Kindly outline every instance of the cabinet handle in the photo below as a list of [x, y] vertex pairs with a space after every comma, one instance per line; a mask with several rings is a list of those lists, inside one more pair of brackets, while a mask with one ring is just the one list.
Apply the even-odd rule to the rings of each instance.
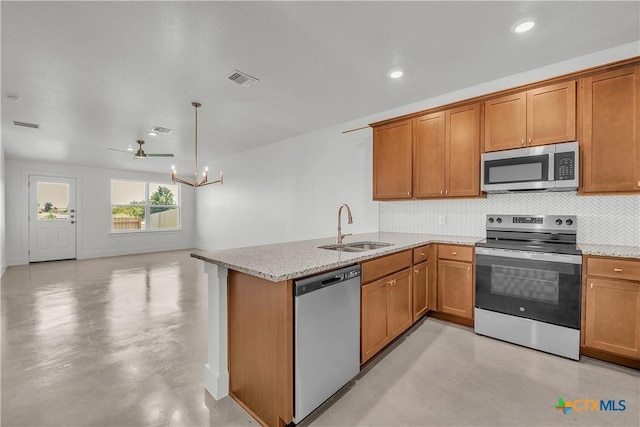
[[[440, 193], [441, 196], [443, 194], [443, 190], [441, 190]], [[640, 185], [640, 182], [639, 183]]]
[[419, 270], [418, 269], [414, 269], [414, 273], [417, 274], [419, 273]]
[[411, 196], [411, 193], [409, 192], [406, 193], [408, 194], [406, 195]]
[[446, 190], [445, 191], [445, 195], [449, 194], [448, 193], [448, 189]]
[[470, 266], [467, 267], [468, 271], [470, 271]]
[[423, 257], [426, 255], [424, 253], [420, 253], [420, 256]]
[[528, 141], [529, 146], [532, 142], [532, 138], [529, 138]]
[[637, 184], [638, 187], [640, 187], [640, 181], [638, 181]]
[[457, 254], [458, 253], [454, 251], [453, 250], [452, 255], [456, 256]]
[[525, 144], [525, 139], [522, 139], [521, 141], [521, 145], [524, 146]]
[[590, 288], [593, 289], [593, 285], [594, 287], [593, 283], [590, 283]]
[[614, 268], [614, 272], [621, 272], [623, 271], [622, 268]]
[[387, 283], [391, 286], [394, 286], [396, 283], [396, 279], [392, 279], [392, 280]]

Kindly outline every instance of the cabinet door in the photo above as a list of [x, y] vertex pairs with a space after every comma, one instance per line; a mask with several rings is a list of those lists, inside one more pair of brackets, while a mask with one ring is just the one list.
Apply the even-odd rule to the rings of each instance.
[[640, 358], [640, 283], [601, 278], [587, 277], [585, 325], [585, 345], [594, 348], [629, 357]]
[[414, 180], [413, 191], [414, 197], [443, 197], [445, 188], [444, 178], [445, 162], [445, 111], [423, 116], [415, 119], [414, 128]]
[[485, 152], [524, 147], [526, 141], [526, 92], [516, 94], [502, 97], [489, 101], [485, 102]]
[[361, 287], [361, 363], [366, 362], [390, 341], [387, 326], [388, 284], [388, 279], [384, 278]]
[[413, 322], [412, 297], [412, 270], [409, 268], [388, 277], [387, 281], [389, 285], [388, 308], [387, 314], [388, 328], [390, 339], [392, 340], [406, 330]]
[[411, 198], [412, 194], [412, 120], [406, 120], [401, 122], [394, 123], [374, 129], [373, 142], [373, 200], [386, 199], [396, 199]]
[[429, 310], [429, 271], [428, 262], [423, 262], [415, 266], [414, 265], [413, 288], [413, 323], [421, 317]]
[[581, 192], [619, 192], [640, 191], [640, 119], [640, 67], [631, 67], [586, 78], [580, 81], [583, 106], [583, 122], [581, 147], [582, 161], [582, 179]]
[[531, 90], [527, 92], [527, 145], [532, 146], [572, 141], [576, 140], [576, 81], [572, 81]]
[[476, 196], [480, 194], [479, 176], [480, 154], [480, 104], [468, 106], [446, 111], [446, 184], [445, 195], [449, 197], [464, 196]]
[[464, 262], [442, 260], [438, 260], [438, 311], [471, 319], [473, 318], [473, 293], [472, 264]]

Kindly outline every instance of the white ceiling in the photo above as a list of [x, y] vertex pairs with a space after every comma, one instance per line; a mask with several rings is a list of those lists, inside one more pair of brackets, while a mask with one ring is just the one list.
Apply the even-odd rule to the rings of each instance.
[[[183, 170], [192, 168], [194, 131], [192, 101], [199, 101], [199, 146], [201, 163], [233, 153], [394, 108], [487, 81], [640, 39], [640, 2], [262, 2], [1, 2], [2, 135], [6, 158], [40, 160], [111, 168], [166, 172], [172, 163]], [[176, 159], [133, 160], [129, 154], [110, 151], [106, 147], [124, 149], [137, 139], [146, 139], [146, 152], [173, 152]], [[226, 79], [236, 68], [261, 80], [247, 89]], [[538, 23], [532, 32], [518, 35], [510, 31], [514, 22], [531, 17]], [[170, 135], [148, 136], [145, 132], [155, 125], [175, 129]], [[406, 72], [400, 81], [391, 81], [386, 74], [397, 65]], [[39, 130], [15, 127], [11, 120], [39, 123]], [[19, 103], [6, 99], [7, 93], [21, 96]]]

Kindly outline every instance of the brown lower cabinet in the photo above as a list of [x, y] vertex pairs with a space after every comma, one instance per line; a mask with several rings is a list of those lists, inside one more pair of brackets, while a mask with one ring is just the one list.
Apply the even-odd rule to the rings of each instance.
[[[584, 259], [586, 274], [583, 284], [584, 315], [583, 320], [583, 348], [603, 351], [612, 355], [635, 359], [640, 359], [640, 260], [636, 260], [616, 258], [594, 257], [589, 256]], [[613, 360], [614, 362], [626, 364], [623, 360]]]
[[361, 363], [364, 363], [409, 327], [413, 322], [411, 278], [411, 269], [407, 268], [399, 272], [362, 286], [361, 299]]
[[[470, 246], [458, 245], [438, 244], [437, 277], [437, 312], [445, 314], [455, 316], [461, 319], [473, 320], [474, 294], [474, 270], [473, 266], [474, 254], [474, 248]], [[470, 322], [462, 322], [468, 324]]]
[[473, 319], [473, 269], [471, 263], [458, 261], [444, 260], [438, 259], [438, 311], [444, 313], [453, 315], [469, 319]]

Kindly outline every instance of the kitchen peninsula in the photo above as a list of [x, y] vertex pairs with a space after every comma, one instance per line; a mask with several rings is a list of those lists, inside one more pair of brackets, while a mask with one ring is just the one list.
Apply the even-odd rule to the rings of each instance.
[[359, 252], [333, 251], [317, 247], [335, 243], [335, 237], [234, 249], [192, 253], [193, 257], [205, 261], [205, 271], [208, 275], [208, 302], [209, 310], [208, 359], [205, 368], [205, 387], [217, 399], [230, 395], [259, 421], [265, 425], [287, 424], [293, 420], [292, 344], [293, 338], [293, 301], [292, 280], [354, 264], [434, 243], [472, 245], [483, 237], [467, 237], [381, 232], [351, 235], [346, 242], [364, 241], [387, 242], [391, 246]]

